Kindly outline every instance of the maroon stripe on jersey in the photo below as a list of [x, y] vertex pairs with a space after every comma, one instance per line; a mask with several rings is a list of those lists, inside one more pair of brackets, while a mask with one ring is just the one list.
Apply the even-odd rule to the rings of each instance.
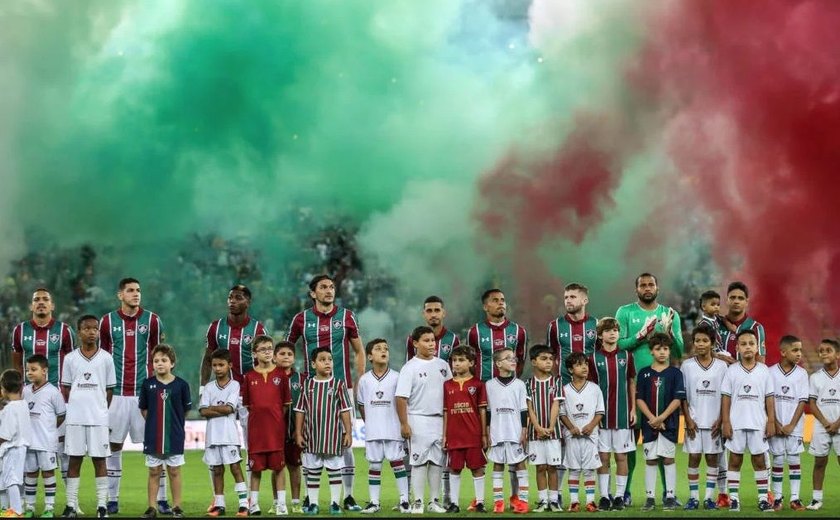
[[34, 334], [33, 341], [33, 352], [44, 356], [49, 359], [48, 352], [49, 333], [49, 329], [37, 327], [33, 327]]
[[99, 326], [99, 331], [100, 347], [107, 352], [112, 354], [113, 346], [113, 340], [111, 333], [110, 313], [102, 317]]
[[[130, 320], [122, 320], [122, 333], [124, 338], [122, 396], [133, 396], [137, 369], [137, 319]], [[130, 378], [126, 377], [129, 374], [136, 374]]]
[[[496, 348], [496, 344], [497, 340], [501, 340], [503, 345], [505, 345], [503, 348], [506, 348], [506, 342], [505, 329], [503, 328], [499, 328], [491, 327], [491, 340], [492, 350], [494, 353], [498, 350], [502, 350]], [[499, 375], [498, 368], [494, 362], [492, 366], [493, 377], [497, 377]], [[517, 355], [518, 358], [518, 352]]]
[[218, 349], [219, 347], [217, 340], [217, 333], [219, 325], [221, 320], [218, 320], [211, 323], [208, 329], [206, 336], [206, 348], [212, 352]]
[[12, 337], [12, 350], [15, 352], [22, 352], [22, 324], [18, 324], [13, 330]]

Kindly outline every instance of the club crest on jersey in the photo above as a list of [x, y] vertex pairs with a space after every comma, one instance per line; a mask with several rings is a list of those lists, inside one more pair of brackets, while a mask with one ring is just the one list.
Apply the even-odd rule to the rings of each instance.
[[476, 387], [472, 386], [468, 388], [468, 392], [470, 395], [474, 395], [476, 392]]
[[790, 388], [789, 386], [782, 386], [781, 388], [783, 393], [786, 394], [787, 394]]
[[160, 397], [162, 401], [166, 401], [168, 399], [169, 395], [166, 389], [165, 389], [161, 392]]
[[34, 407], [35, 403], [34, 401], [30, 401], [28, 404], [29, 411], [30, 409], [31, 411]]
[[836, 392], [836, 389], [833, 388], [829, 390], [829, 394], [832, 396], [834, 396]]
[[702, 383], [703, 388], [708, 388], [710, 384], [710, 381], [706, 380], [703, 380]]
[[661, 378], [657, 378], [654, 380], [654, 384], [657, 388], [661, 386], [662, 384], [662, 380]]
[[91, 376], [91, 373], [84, 373], [83, 376], [85, 380], [89, 380]]
[[413, 455], [412, 453], [412, 459], [416, 461], [419, 459], [419, 455], [418, 453], [414, 453]]
[[376, 391], [375, 394], [378, 399], [381, 399], [383, 397], [384, 393], [383, 391]]
[[338, 329], [342, 328], [343, 326], [343, 324], [341, 320], [334, 320], [332, 323], [333, 328]]
[[576, 404], [576, 409], [581, 412], [584, 406], [581, 402], [580, 404]]
[[449, 353], [451, 349], [451, 345], [449, 344], [443, 344], [443, 342], [440, 346], [440, 350], [445, 353]]
[[298, 391], [299, 390], [301, 385], [298, 383], [296, 382], [292, 384], [292, 389], [296, 391]]
[[49, 341], [55, 343], [59, 341], [59, 335], [57, 334], [51, 334], [49, 337]]
[[247, 345], [248, 344], [249, 344], [252, 342], [253, 338], [251, 335], [245, 334], [242, 339], [242, 342]]
[[514, 334], [510, 334], [506, 336], [506, 338], [508, 343], [515, 343], [517, 339], [515, 335]]
[[619, 366], [624, 367], [626, 363], [626, 360], [622, 358], [617, 360], [619, 361], [618, 362]]
[[442, 377], [446, 377], [447, 372], [446, 369], [440, 369], [440, 374], [441, 372]]
[[588, 330], [586, 333], [586, 337], [591, 340], [595, 338], [596, 334], [597, 333], [593, 330]]
[[749, 385], [744, 385], [744, 387], [743, 387], [745, 392], [749, 393], [751, 389], [751, 386]]
[[142, 324], [138, 326], [138, 331], [140, 334], [144, 334], [148, 332], [148, 328], [147, 325], [143, 324]]
[[275, 384], [275, 386], [279, 386], [281, 382], [281, 378], [279, 377], [274, 377], [272, 380], [273, 384]]

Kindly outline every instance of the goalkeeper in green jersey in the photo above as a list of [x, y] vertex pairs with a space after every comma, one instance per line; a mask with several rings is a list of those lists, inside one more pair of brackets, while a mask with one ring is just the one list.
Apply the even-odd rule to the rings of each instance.
[[[637, 373], [652, 364], [653, 359], [647, 342], [655, 332], [667, 333], [673, 340], [671, 351], [672, 358], [678, 359], [682, 357], [684, 344], [682, 333], [680, 317], [674, 309], [656, 302], [659, 292], [656, 276], [649, 273], [642, 273], [636, 278], [635, 285], [637, 301], [623, 306], [618, 309], [615, 316], [619, 324], [620, 335], [618, 343], [619, 349], [632, 352]], [[636, 459], [636, 452], [631, 450], [628, 454], [628, 478], [624, 500], [627, 506], [633, 502], [629, 492], [632, 482]], [[637, 442], [640, 432], [641, 421], [637, 419], [635, 434]], [[664, 469], [660, 466], [661, 477], [664, 483]]]

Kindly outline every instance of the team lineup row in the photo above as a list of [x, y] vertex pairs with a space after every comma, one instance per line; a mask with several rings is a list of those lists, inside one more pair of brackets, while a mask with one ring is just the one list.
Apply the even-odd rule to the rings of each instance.
[[[131, 429], [133, 439], [141, 438], [142, 420], [135, 421], [137, 397], [148, 374], [151, 347], [163, 339], [162, 323], [155, 314], [140, 308], [140, 285], [135, 279], [123, 279], [118, 294], [122, 308], [98, 320], [99, 345], [113, 353], [117, 381], [110, 416], [113, 425], [110, 436], [112, 455], [107, 458], [109, 489], [108, 509], [115, 510], [118, 502], [121, 444]], [[310, 286], [314, 306], [296, 315], [290, 328], [289, 340], [302, 339], [307, 355], [320, 345], [330, 349], [335, 360], [334, 376], [351, 388], [350, 369], [351, 348], [355, 353], [357, 374], [363, 372], [365, 364], [357, 325], [351, 311], [334, 306], [335, 286], [329, 276], [318, 276]], [[632, 352], [638, 367], [650, 362], [646, 341], [655, 331], [664, 331], [673, 337], [676, 351], [682, 349], [682, 335], [679, 331], [679, 317], [670, 309], [655, 303], [658, 293], [655, 276], [644, 274], [636, 279], [638, 302], [622, 307], [616, 314], [623, 323], [618, 347]], [[210, 325], [204, 366], [209, 369], [209, 358], [217, 348], [230, 352], [233, 378], [239, 383], [254, 361], [250, 346], [253, 338], [265, 330], [247, 312], [251, 297], [249, 289], [240, 285], [231, 289], [228, 301], [229, 315]], [[481, 296], [487, 319], [471, 328], [468, 343], [477, 345], [475, 374], [485, 382], [497, 371], [492, 359], [493, 351], [512, 348], [518, 361], [525, 357], [525, 329], [506, 319], [504, 293], [494, 289]], [[12, 336], [17, 366], [21, 367], [23, 354], [41, 351], [49, 358], [61, 358], [65, 352], [69, 327], [51, 320], [52, 306], [48, 290], [38, 290], [33, 295], [33, 320], [20, 325]], [[571, 283], [565, 292], [566, 314], [550, 324], [548, 342], [559, 359], [564, 359], [573, 351], [592, 352], [595, 342], [594, 319], [585, 314], [588, 293], [584, 286]], [[763, 329], [746, 315], [747, 289], [736, 283], [727, 292], [731, 313], [723, 318], [716, 316], [720, 298], [704, 298], [703, 306], [707, 319], [715, 325], [716, 356], [731, 362], [734, 340], [739, 329], [756, 330], [763, 348]], [[431, 296], [424, 304], [424, 316], [434, 332], [436, 354], [446, 360], [458, 343], [458, 338], [443, 327], [443, 301]], [[346, 507], [352, 501], [352, 462], [351, 458], [342, 469]], [[158, 507], [165, 508], [165, 487], [160, 485]], [[560, 377], [568, 382], [570, 375], [561, 362]], [[207, 380], [209, 370], [202, 369], [202, 384]], [[408, 341], [409, 357], [414, 343]], [[524, 363], [516, 363], [519, 374]], [[50, 378], [56, 377], [54, 370], [49, 372]], [[46, 328], [50, 333], [43, 337]]]

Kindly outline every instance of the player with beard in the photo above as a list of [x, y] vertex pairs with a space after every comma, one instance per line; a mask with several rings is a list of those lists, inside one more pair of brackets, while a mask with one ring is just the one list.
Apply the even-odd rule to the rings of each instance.
[[[105, 315], [99, 321], [99, 346], [112, 355], [115, 367], [117, 382], [109, 408], [110, 436], [111, 455], [107, 458], [109, 485], [108, 514], [119, 513], [119, 493], [122, 474], [122, 447], [129, 433], [133, 442], [143, 443], [145, 428], [145, 421], [139, 410], [139, 398], [144, 382], [151, 374], [151, 351], [164, 340], [163, 325], [158, 315], [141, 307], [141, 289], [139, 281], [133, 278], [125, 278], [119, 281], [117, 296], [120, 302], [120, 308]], [[166, 498], [166, 479], [164, 470], [161, 475], [158, 496], [158, 511], [163, 514], [172, 514]]]
[[564, 288], [564, 304], [566, 313], [549, 323], [547, 334], [547, 344], [553, 350], [555, 358], [555, 364], [559, 364], [559, 375], [563, 386], [571, 382], [571, 375], [565, 365], [565, 359], [573, 352], [582, 352], [587, 358], [595, 352], [597, 319], [586, 313], [586, 307], [588, 303], [588, 287], [577, 283], [571, 283]]
[[[663, 332], [672, 337], [671, 355], [673, 359], [681, 359], [684, 345], [679, 314], [673, 309], [657, 302], [659, 291], [656, 277], [650, 273], [642, 273], [635, 279], [635, 286], [637, 301], [620, 307], [616, 313], [616, 318], [619, 323], [620, 335], [618, 343], [620, 349], [632, 352], [637, 373], [650, 366], [653, 360], [648, 344], [650, 337], [657, 332]], [[632, 487], [632, 480], [636, 463], [636, 451], [632, 451], [628, 454], [628, 479], [624, 499], [625, 505], [630, 505], [632, 500], [629, 491]], [[640, 434], [641, 420], [637, 415], [635, 435], [637, 441]], [[664, 484], [664, 468], [660, 464], [660, 476]]]
[[[202, 361], [200, 373], [201, 389], [209, 382], [211, 370], [211, 357], [213, 352], [219, 349], [229, 350], [231, 355], [231, 377], [242, 386], [244, 379], [244, 374], [253, 369], [254, 362], [251, 345], [255, 337], [267, 335], [263, 324], [248, 314], [253, 295], [248, 287], [238, 283], [230, 289], [227, 300], [228, 310], [228, 315], [211, 323], [206, 334], [206, 348]], [[237, 409], [237, 413], [243, 432], [246, 451], [248, 434], [247, 429], [248, 420], [247, 409], [242, 405], [241, 399]], [[250, 471], [247, 471], [246, 481], [250, 483]], [[215, 502], [211, 502], [208, 512], [215, 507]], [[213, 469], [209, 470], [211, 484], [213, 477]]]
[[69, 325], [54, 319], [53, 314], [55, 307], [51, 294], [47, 288], [38, 288], [33, 292], [30, 306], [31, 314], [31, 319], [20, 323], [14, 328], [12, 335], [12, 364], [17, 371], [23, 374], [23, 360], [37, 354], [44, 355], [47, 359], [50, 367], [56, 367], [48, 373], [48, 383], [59, 386], [61, 368], [64, 356], [72, 351], [74, 347], [74, 331]]
[[[286, 339], [294, 345], [299, 339], [303, 339], [303, 359], [312, 360], [312, 352], [319, 348], [329, 348], [332, 354], [333, 368], [333, 378], [344, 382], [352, 399], [354, 385], [350, 365], [352, 359], [356, 370], [356, 379], [365, 373], [366, 361], [364, 347], [354, 313], [335, 304], [336, 287], [333, 278], [328, 275], [317, 275], [309, 283], [310, 295], [314, 302], [313, 306], [295, 314]], [[352, 447], [344, 449], [344, 466], [341, 471], [345, 497], [343, 502], [344, 508], [350, 511], [360, 511], [362, 507], [357, 504], [352, 495], [354, 480], [355, 463]], [[351, 403], [351, 410], [356, 406]], [[308, 376], [309, 366], [306, 370]]]
[[[526, 356], [527, 332], [525, 328], [510, 320], [506, 316], [506, 302], [504, 293], [499, 288], [491, 288], [482, 294], [481, 300], [485, 314], [485, 319], [475, 324], [468, 330], [467, 343], [476, 349], [475, 374], [482, 382], [486, 382], [498, 375], [498, 371], [493, 360], [493, 356], [496, 351], [507, 349], [513, 350], [517, 361], [515, 374], [517, 378], [521, 376]], [[511, 505], [521, 502], [518, 496], [519, 488], [515, 465], [508, 466], [512, 494], [510, 501]]]
[[[460, 345], [460, 339], [456, 333], [447, 329], [443, 323], [446, 316], [446, 312], [443, 300], [438, 296], [433, 295], [425, 298], [423, 309], [423, 317], [427, 325], [432, 328], [435, 334], [436, 344], [436, 356], [441, 358], [448, 362], [452, 351]], [[414, 357], [416, 353], [413, 345], [413, 341], [410, 334], [406, 340], [406, 362]]]

